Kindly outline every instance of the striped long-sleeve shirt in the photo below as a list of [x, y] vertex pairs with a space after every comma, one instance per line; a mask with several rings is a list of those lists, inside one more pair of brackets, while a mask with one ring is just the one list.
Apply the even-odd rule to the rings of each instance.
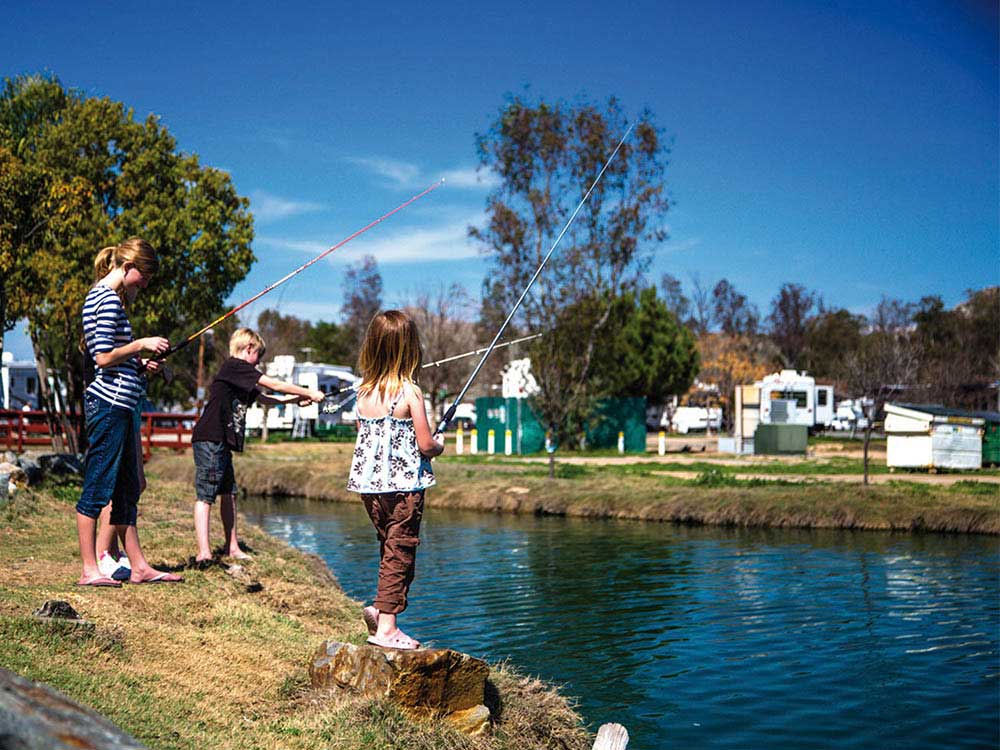
[[[133, 341], [132, 330], [121, 301], [115, 291], [105, 285], [96, 285], [88, 293], [83, 306], [83, 326], [86, 345], [90, 356], [96, 360], [96, 355], [109, 352]], [[138, 357], [133, 357], [114, 366], [105, 368], [97, 367], [95, 380], [88, 386], [87, 391], [117, 407], [134, 409], [146, 392], [146, 383]]]

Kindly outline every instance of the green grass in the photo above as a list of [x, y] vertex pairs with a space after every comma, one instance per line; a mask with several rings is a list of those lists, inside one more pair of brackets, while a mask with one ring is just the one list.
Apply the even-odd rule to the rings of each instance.
[[[184, 584], [97, 589], [74, 586], [79, 570], [73, 509], [79, 487], [40, 487], [18, 494], [0, 513], [0, 666], [47, 684], [100, 713], [150, 747], [159, 750], [312, 750], [346, 750], [360, 747], [423, 750], [527, 750], [534, 748], [585, 750], [592, 742], [567, 700], [550, 686], [529, 690], [532, 681], [511, 675], [503, 665], [493, 667], [490, 679], [500, 684], [503, 710], [492, 736], [473, 741], [438, 721], [413, 721], [382, 700], [328, 694], [310, 689], [307, 668], [319, 644], [327, 638], [359, 645], [366, 637], [357, 602], [349, 600], [323, 565], [245, 523], [241, 525], [243, 538], [255, 556], [242, 567], [262, 587], [253, 594], [222, 567], [183, 570]], [[191, 458], [179, 456], [148, 466], [149, 487], [142, 499], [139, 527], [144, 549], [153, 564], [180, 568], [193, 550], [190, 487], [171, 480]], [[91, 625], [41, 622], [31, 614], [47, 599], [67, 600]], [[542, 715], [535, 712], [538, 694], [553, 707]], [[212, 520], [216, 538], [220, 535], [217, 517]]]

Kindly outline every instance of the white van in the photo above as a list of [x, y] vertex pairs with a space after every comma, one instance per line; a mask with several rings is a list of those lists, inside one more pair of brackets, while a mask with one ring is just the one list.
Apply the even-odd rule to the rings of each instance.
[[706, 430], [711, 429], [717, 431], [721, 428], [722, 416], [722, 409], [717, 407], [710, 408], [702, 407], [683, 406], [675, 409], [668, 423], [666, 411], [660, 426], [667, 427], [671, 430], [685, 435], [692, 430]]

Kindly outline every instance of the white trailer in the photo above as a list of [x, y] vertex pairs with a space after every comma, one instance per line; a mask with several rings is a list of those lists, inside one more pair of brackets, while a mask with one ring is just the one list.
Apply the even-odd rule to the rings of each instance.
[[887, 465], [891, 468], [917, 468], [935, 470], [939, 468], [958, 469], [979, 469], [982, 462], [982, 436], [985, 420], [962, 411], [934, 405], [886, 404], [885, 430], [887, 437]]
[[[320, 390], [328, 394], [337, 394], [341, 389], [359, 383], [360, 379], [348, 367], [309, 362], [297, 363], [292, 355], [279, 355], [266, 365], [266, 375], [308, 388]], [[301, 407], [294, 403], [268, 407], [267, 412], [267, 429], [272, 430], [295, 430], [297, 425], [301, 431], [307, 425], [314, 425], [318, 422], [327, 425], [342, 423], [352, 424], [356, 418], [354, 404], [349, 402], [346, 407], [333, 414], [321, 414], [316, 403]], [[263, 428], [264, 410], [260, 404], [255, 403], [247, 411], [246, 425], [248, 429], [259, 429]], [[349, 395], [344, 391], [343, 396]]]
[[760, 390], [759, 409], [759, 422], [767, 424], [790, 424], [805, 425], [811, 429], [828, 427], [834, 418], [834, 394], [832, 385], [818, 385], [812, 376], [792, 370], [783, 370], [777, 373], [771, 374], [754, 384]]

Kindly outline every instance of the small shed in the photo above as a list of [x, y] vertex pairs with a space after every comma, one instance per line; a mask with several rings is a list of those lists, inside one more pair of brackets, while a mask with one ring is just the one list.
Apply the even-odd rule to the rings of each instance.
[[982, 437], [985, 420], [976, 413], [937, 405], [895, 404], [885, 404], [885, 430], [887, 438], [887, 464], [890, 468], [959, 469], [979, 469], [982, 464]]

